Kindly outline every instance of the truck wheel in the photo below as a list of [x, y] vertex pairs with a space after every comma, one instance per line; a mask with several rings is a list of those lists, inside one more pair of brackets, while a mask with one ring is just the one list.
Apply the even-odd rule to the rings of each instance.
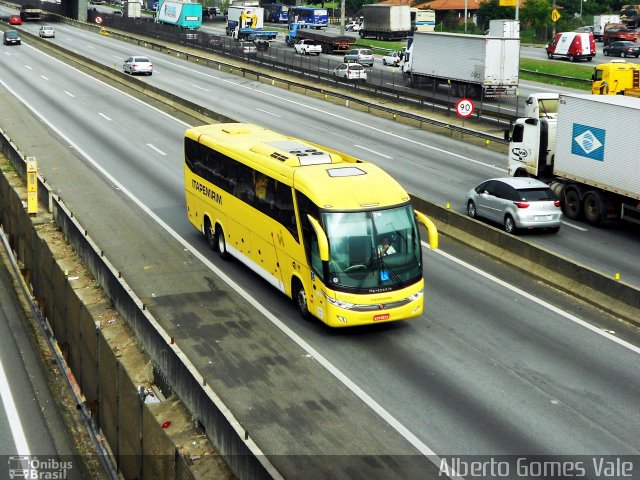
[[570, 56], [569, 59], [571, 63], [572, 61], [572, 63], [576, 61], [576, 57], [574, 56]]
[[584, 211], [585, 217], [589, 223], [596, 226], [600, 226], [604, 224], [605, 208], [604, 198], [596, 192], [588, 192], [584, 199]]
[[547, 52], [548, 59], [553, 59], [553, 55], [551, 53]]
[[565, 189], [564, 196], [563, 209], [566, 215], [571, 219], [575, 220], [579, 219], [582, 213], [582, 207], [580, 198], [579, 193], [572, 189], [568, 190]]

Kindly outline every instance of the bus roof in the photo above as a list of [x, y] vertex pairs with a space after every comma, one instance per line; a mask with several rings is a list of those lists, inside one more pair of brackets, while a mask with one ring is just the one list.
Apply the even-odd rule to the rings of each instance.
[[291, 137], [251, 124], [232, 123], [210, 125], [191, 128], [186, 132], [186, 136], [236, 159], [242, 158], [244, 163], [277, 179], [279, 178], [294, 186], [321, 207], [342, 210], [369, 208], [376, 208], [407, 203], [410, 198], [408, 194], [398, 182], [376, 165], [316, 144]]

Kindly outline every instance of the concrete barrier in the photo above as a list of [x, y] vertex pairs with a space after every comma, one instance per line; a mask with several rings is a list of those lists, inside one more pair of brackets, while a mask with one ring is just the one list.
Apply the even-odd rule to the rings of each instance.
[[412, 196], [415, 208], [433, 219], [443, 234], [450, 236], [500, 261], [514, 266], [531, 275], [538, 280], [576, 297], [609, 313], [634, 324], [640, 325], [640, 289], [545, 249], [534, 245], [522, 238], [508, 234], [500, 229], [416, 197]]

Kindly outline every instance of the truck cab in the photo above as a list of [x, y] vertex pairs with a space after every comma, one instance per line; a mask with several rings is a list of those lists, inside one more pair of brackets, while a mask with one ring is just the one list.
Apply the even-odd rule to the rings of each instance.
[[516, 120], [510, 137], [508, 165], [509, 176], [532, 176], [542, 178], [546, 178], [551, 176], [555, 154], [557, 114], [559, 103], [559, 95], [555, 93], [533, 93], [527, 99], [525, 105], [525, 117]]
[[591, 93], [601, 95], [614, 95], [621, 94], [628, 95], [633, 90], [638, 91], [640, 88], [640, 64], [628, 63], [623, 60], [614, 60], [608, 63], [597, 65], [594, 69], [592, 77], [592, 84]]

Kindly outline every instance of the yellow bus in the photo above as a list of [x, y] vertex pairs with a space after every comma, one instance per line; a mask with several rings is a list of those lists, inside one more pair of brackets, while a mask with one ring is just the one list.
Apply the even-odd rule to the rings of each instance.
[[394, 321], [420, 316], [423, 311], [424, 284], [421, 245], [416, 218], [427, 227], [430, 245], [437, 249], [437, 232], [432, 222], [424, 215], [414, 211], [408, 194], [397, 182], [377, 166], [342, 153], [250, 124], [231, 123], [196, 127], [186, 130], [184, 176], [188, 219], [206, 238], [210, 246], [224, 258], [231, 256], [241, 261], [291, 299], [303, 317], [314, 316], [333, 328]]

